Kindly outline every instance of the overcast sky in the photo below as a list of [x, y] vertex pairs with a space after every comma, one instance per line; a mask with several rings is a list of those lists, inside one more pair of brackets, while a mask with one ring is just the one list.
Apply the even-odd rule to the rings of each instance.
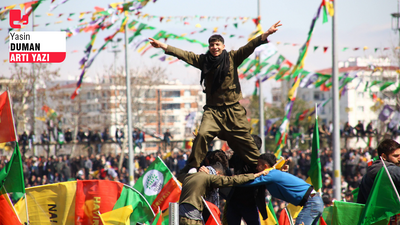
[[[159, 0], [155, 3], [150, 2], [142, 10], [142, 14], [161, 16], [220, 16], [224, 18], [211, 20], [187, 19], [188, 25], [178, 19], [173, 19], [167, 23], [165, 18], [162, 23], [157, 19], [139, 19], [139, 21], [155, 27], [156, 30], [142, 32], [143, 36], [138, 38], [150, 37], [160, 30], [164, 30], [170, 33], [181, 34], [208, 28], [206, 32], [186, 36], [206, 43], [214, 27], [219, 27], [218, 33], [226, 32], [225, 39], [227, 50], [236, 49], [245, 44], [250, 33], [255, 30], [255, 26], [251, 19], [246, 23], [238, 22], [238, 29], [233, 26], [234, 20], [226, 17], [257, 17], [257, 0]], [[354, 0], [350, 1], [336, 0], [337, 32], [337, 40], [339, 60], [345, 60], [350, 57], [359, 56], [390, 56], [391, 51], [381, 51], [374, 52], [374, 48], [380, 48], [397, 46], [399, 33], [395, 34], [391, 28], [391, 13], [398, 11], [398, 1], [392, 0], [379, 1], [373, 0]], [[297, 59], [299, 48], [306, 40], [310, 25], [319, 5], [322, 0], [282, 0], [276, 1], [261, 0], [261, 24], [265, 31], [274, 23], [280, 20], [283, 25], [276, 34], [269, 37], [271, 43], [276, 45], [278, 52], [294, 63]], [[108, 0], [69, 0], [52, 11], [55, 16], [48, 16], [51, 1], [47, 0], [42, 3], [35, 12], [35, 23], [40, 25], [34, 29], [40, 31], [56, 31], [78, 25], [79, 12], [94, 11], [95, 6], [107, 8], [109, 3], [115, 2]], [[328, 23], [322, 24], [322, 14], [315, 28], [310, 44], [311, 48], [305, 61], [305, 69], [311, 71], [331, 67], [331, 49], [332, 43], [331, 34], [332, 26], [330, 17]], [[129, 68], [135, 68], [144, 66], [150, 67], [155, 65], [166, 68], [167, 74], [170, 79], [177, 79], [186, 84], [198, 84], [200, 71], [191, 67], [186, 67], [181, 63], [168, 64], [168, 62], [162, 62], [156, 57], [150, 60], [150, 56], [159, 51], [152, 49], [142, 56], [133, 49], [129, 49]], [[53, 64], [52, 68], [61, 68], [61, 79], [76, 79], [80, 74], [78, 61], [82, 58], [86, 44], [90, 41], [90, 33], [82, 33], [67, 39], [67, 58], [62, 64]], [[8, 19], [0, 22], [0, 75], [9, 76], [9, 68], [11, 64], [2, 62], [8, 57], [8, 45], [4, 41], [8, 34], [9, 23]], [[93, 80], [97, 77], [103, 75], [104, 66], [110, 66], [114, 61], [114, 55], [107, 49], [102, 52], [89, 69], [85, 76]], [[185, 41], [170, 41], [166, 43], [197, 53], [203, 53], [207, 50], [199, 45]], [[103, 30], [98, 35], [93, 48], [99, 48], [104, 42], [104, 38], [112, 34], [115, 30]], [[270, 87], [280, 85], [273, 81], [268, 81], [263, 84], [265, 99], [270, 102]], [[251, 94], [254, 88], [254, 80], [242, 81], [245, 96]], [[0, 0], [0, 7], [26, 2], [19, 0]], [[123, 65], [124, 59], [124, 52], [118, 55], [117, 66]], [[75, 13], [71, 21], [67, 21], [68, 13]], [[361, 50], [353, 51], [357, 47], [363, 49], [364, 45], [370, 48], [365, 51]], [[22, 30], [30, 31], [32, 24], [30, 19], [30, 24]], [[328, 47], [328, 51], [323, 54], [323, 47]], [[313, 52], [313, 46], [320, 46], [317, 50]], [[85, 21], [89, 21], [89, 15], [85, 15]], [[229, 34], [234, 34], [237, 36], [230, 39]], [[194, 27], [199, 23], [203, 28]], [[350, 49], [343, 52], [344, 46]], [[240, 34], [246, 38], [237, 38]], [[62, 1], [56, 0], [53, 5]], [[59, 13], [65, 14], [58, 18]], [[123, 37], [123, 33], [116, 36]], [[79, 52], [73, 54], [74, 49]], [[63, 23], [54, 24], [58, 21]], [[44, 25], [51, 22], [49, 26]]]

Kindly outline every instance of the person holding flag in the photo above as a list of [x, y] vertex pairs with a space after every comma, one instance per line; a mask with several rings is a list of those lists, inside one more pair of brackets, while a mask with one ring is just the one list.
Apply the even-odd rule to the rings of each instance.
[[256, 168], [259, 151], [249, 133], [250, 125], [246, 117], [246, 112], [239, 102], [242, 98], [242, 94], [237, 69], [240, 65], [248, 56], [254, 52], [255, 48], [263, 44], [268, 43], [267, 37], [276, 32], [281, 25], [279, 21], [270, 27], [266, 32], [251, 40], [244, 46], [236, 50], [227, 52], [225, 48], [223, 36], [217, 34], [213, 35], [209, 38], [209, 51], [205, 54], [196, 54], [166, 44], [149, 37], [150, 43], [154, 48], [160, 48], [164, 50], [166, 54], [174, 56], [201, 70], [201, 77], [200, 84], [204, 84], [206, 96], [206, 103], [199, 131], [193, 143], [192, 150], [186, 166], [182, 169], [182, 173], [186, 173], [191, 168], [199, 168], [201, 163], [205, 157], [208, 150], [208, 144], [217, 136], [221, 135], [225, 136], [232, 149], [239, 154], [244, 161]]
[[358, 197], [357, 199], [357, 203], [366, 204], [367, 200], [372, 188], [376, 177], [378, 173], [382, 167], [384, 162], [387, 168], [390, 173], [394, 183], [398, 192], [400, 191], [400, 144], [395, 141], [390, 139], [386, 139], [381, 142], [377, 148], [378, 154], [383, 160], [379, 159], [375, 160], [372, 165], [367, 168], [367, 173], [363, 177], [360, 184], [359, 189]]

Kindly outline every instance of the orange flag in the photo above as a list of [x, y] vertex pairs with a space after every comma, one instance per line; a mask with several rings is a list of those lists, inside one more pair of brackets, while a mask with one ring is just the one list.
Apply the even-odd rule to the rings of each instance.
[[12, 208], [11, 203], [6, 193], [2, 195], [0, 195], [0, 208], [2, 209], [0, 215], [0, 224], [9, 225], [17, 224], [21, 224], [17, 216]]
[[0, 95], [0, 128], [1, 126], [0, 133], [0, 143], [7, 142], [15, 141], [16, 140], [14, 126], [12, 114], [11, 105], [9, 99], [8, 93], [7, 91]]

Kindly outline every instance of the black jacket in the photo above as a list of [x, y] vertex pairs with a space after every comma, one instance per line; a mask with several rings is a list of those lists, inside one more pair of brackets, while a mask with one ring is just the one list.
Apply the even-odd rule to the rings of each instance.
[[[367, 168], [367, 174], [364, 175], [361, 181], [361, 183], [359, 187], [359, 192], [357, 200], [357, 203], [366, 204], [366, 202], [373, 186], [374, 181], [377, 174], [382, 167], [383, 165], [381, 159], [374, 161], [372, 165]], [[400, 190], [400, 167], [395, 165], [395, 164], [390, 162], [384, 161], [387, 167], [395, 186], [396, 186], [398, 193]]]

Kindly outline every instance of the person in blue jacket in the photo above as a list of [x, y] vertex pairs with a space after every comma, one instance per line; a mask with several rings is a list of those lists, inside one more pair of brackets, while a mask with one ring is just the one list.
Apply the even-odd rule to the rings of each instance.
[[[289, 173], [288, 173], [273, 169], [266, 175], [258, 177], [254, 181], [247, 183], [241, 186], [252, 186], [265, 185], [266, 188], [273, 197], [283, 200], [296, 206], [303, 206], [303, 207], [296, 220], [296, 225], [304, 224], [305, 225], [314, 225], [318, 223], [318, 219], [322, 214], [324, 205], [319, 193], [316, 192], [311, 185], [307, 183], [303, 180]], [[258, 159], [257, 171], [263, 171], [274, 166], [276, 162], [276, 156], [270, 153], [263, 153]]]

